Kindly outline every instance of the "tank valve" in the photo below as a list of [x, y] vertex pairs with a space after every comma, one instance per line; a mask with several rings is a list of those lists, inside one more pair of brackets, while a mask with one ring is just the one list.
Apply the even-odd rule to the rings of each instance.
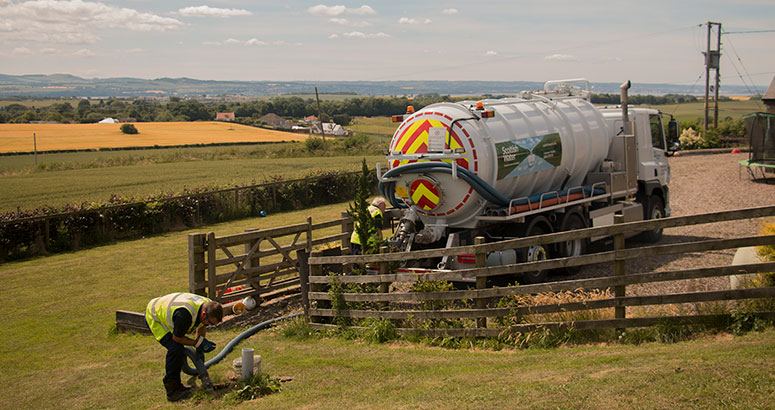
[[430, 244], [437, 241], [441, 239], [445, 231], [445, 227], [435, 226], [427, 226], [415, 235], [415, 242], [421, 244]]

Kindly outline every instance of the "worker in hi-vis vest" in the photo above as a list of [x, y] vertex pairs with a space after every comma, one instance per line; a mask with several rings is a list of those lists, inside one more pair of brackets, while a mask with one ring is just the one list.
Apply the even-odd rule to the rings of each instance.
[[[376, 231], [372, 230], [370, 233], [368, 241], [372, 244], [382, 237], [381, 232], [384, 222], [383, 214], [386, 209], [386, 203], [385, 199], [381, 197], [376, 197], [368, 207], [368, 211], [375, 220]], [[350, 239], [351, 247], [351, 255], [362, 254], [362, 246], [360, 238], [357, 232], [357, 221], [353, 228], [353, 232]]]
[[[174, 293], [156, 298], [149, 302], [145, 314], [147, 323], [156, 340], [167, 349], [165, 368], [165, 375], [163, 381], [168, 401], [176, 401], [190, 397], [190, 389], [182, 384], [180, 374], [185, 358], [184, 346], [194, 346], [201, 357], [215, 349], [216, 345], [205, 338], [207, 326], [219, 324], [223, 317], [223, 308], [221, 304], [205, 297], [189, 293]], [[185, 335], [196, 331], [196, 338], [193, 339]]]

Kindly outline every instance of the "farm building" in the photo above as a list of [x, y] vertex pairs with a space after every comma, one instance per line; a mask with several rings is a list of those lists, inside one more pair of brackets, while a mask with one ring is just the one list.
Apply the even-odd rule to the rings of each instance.
[[216, 115], [215, 120], [218, 121], [234, 121], [235, 119], [235, 113], [233, 112], [217, 112]]
[[[342, 136], [348, 136], [348, 131], [344, 129], [341, 125], [333, 123], [324, 123], [322, 124], [325, 135]], [[312, 128], [313, 129], [313, 133], [317, 134], [321, 134], [320, 124], [314, 124]]]

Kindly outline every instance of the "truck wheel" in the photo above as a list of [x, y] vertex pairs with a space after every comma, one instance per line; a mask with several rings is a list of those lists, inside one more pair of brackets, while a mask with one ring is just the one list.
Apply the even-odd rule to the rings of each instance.
[[[578, 239], [559, 243], [558, 245], [559, 257], [570, 257], [583, 255], [586, 251], [587, 241], [586, 239]], [[583, 229], [587, 227], [581, 215], [575, 212], [566, 215], [561, 224], [561, 231], [569, 231]]]
[[[558, 253], [558, 257], [571, 257], [580, 256], [586, 253], [586, 249], [588, 244], [588, 239], [584, 238], [563, 242], [557, 244]], [[562, 231], [569, 231], [587, 228], [584, 218], [577, 212], [568, 212], [565, 216], [560, 226]], [[558, 270], [560, 274], [572, 275], [579, 272], [580, 267], [570, 267]]]
[[[524, 231], [524, 237], [537, 236], [552, 233], [551, 225], [548, 219], [543, 216], [536, 216], [528, 223]], [[549, 247], [544, 245], [534, 245], [524, 249], [524, 262], [531, 262], [547, 260], [550, 258], [549, 251]], [[538, 271], [526, 272], [522, 274], [522, 281], [526, 284], [541, 283], [547, 280], [549, 272], [547, 269]]]
[[[647, 220], [652, 220], [664, 218], [665, 212], [663, 200], [658, 196], [654, 195], [649, 198], [646, 217]], [[654, 243], [659, 241], [663, 235], [663, 229], [659, 229], [643, 232], [643, 237], [646, 241]]]

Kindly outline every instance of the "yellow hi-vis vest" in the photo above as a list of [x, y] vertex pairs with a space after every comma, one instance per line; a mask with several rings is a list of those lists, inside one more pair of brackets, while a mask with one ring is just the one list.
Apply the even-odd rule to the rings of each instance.
[[168, 333], [172, 333], [174, 328], [173, 319], [174, 311], [180, 308], [185, 308], [191, 315], [192, 319], [192, 323], [186, 333], [191, 333], [196, 329], [197, 315], [201, 306], [205, 303], [212, 300], [205, 297], [189, 293], [173, 293], [168, 295], [152, 299], [147, 306], [145, 315], [147, 324], [158, 342]]
[[[382, 217], [382, 211], [377, 207], [373, 205], [369, 205], [368, 210], [373, 219], [377, 217], [377, 216]], [[357, 233], [357, 221], [354, 227], [353, 232], [350, 239], [351, 244], [361, 245], [360, 238]], [[371, 237], [381, 237], [381, 231], [371, 232]], [[373, 241], [373, 238], [369, 238], [370, 241]]]

